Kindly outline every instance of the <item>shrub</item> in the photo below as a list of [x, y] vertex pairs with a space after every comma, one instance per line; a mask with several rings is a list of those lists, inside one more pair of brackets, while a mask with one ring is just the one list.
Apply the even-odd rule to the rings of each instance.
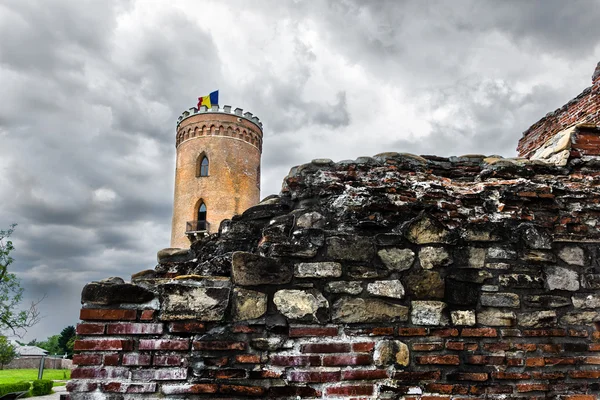
[[24, 382], [12, 383], [0, 384], [0, 396], [2, 396], [8, 393], [20, 392], [24, 391], [28, 391], [30, 387], [30, 382], [26, 382], [22, 381]]
[[48, 394], [52, 393], [53, 381], [51, 380], [34, 380], [32, 384], [32, 388], [31, 392], [33, 396], [39, 396]]

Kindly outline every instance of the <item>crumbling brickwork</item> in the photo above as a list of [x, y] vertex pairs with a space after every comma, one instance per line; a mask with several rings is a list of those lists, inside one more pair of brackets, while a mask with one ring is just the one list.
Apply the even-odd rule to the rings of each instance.
[[323, 159], [291, 169], [280, 195], [271, 197], [221, 225], [220, 233], [194, 243], [190, 250], [162, 250], [156, 268], [133, 275], [130, 283], [116, 278], [88, 284], [83, 291], [74, 369], [68, 388], [72, 399], [290, 398], [442, 400], [453, 399], [527, 399], [596, 400], [600, 394], [600, 332], [595, 324], [600, 321], [600, 227], [600, 166], [597, 157], [572, 155], [559, 167], [548, 162], [471, 156], [447, 158], [388, 153], [336, 163]]

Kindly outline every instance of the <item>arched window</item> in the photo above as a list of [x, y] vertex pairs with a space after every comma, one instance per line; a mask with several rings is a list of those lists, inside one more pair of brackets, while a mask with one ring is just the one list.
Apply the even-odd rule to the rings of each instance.
[[199, 177], [204, 177], [209, 175], [209, 161], [207, 156], [203, 153], [201, 154], [200, 154], [197, 160], [196, 176]]
[[197, 219], [197, 230], [200, 231], [208, 230], [207, 227], [207, 208], [205, 204], [203, 203], [202, 202], [198, 208]]

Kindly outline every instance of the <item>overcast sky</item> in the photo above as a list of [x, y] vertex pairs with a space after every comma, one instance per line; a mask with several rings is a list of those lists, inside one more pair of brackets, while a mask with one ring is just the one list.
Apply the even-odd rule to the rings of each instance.
[[81, 288], [87, 282], [117, 275], [128, 280], [131, 274], [155, 266], [156, 251], [169, 245], [174, 175], [176, 121], [181, 112], [195, 105], [197, 97], [219, 89], [221, 103], [253, 112], [264, 123], [262, 197], [279, 192], [282, 180], [292, 166], [317, 158], [348, 159], [390, 151], [443, 155], [480, 154], [512, 156], [522, 132], [546, 113], [559, 107], [591, 84], [591, 75], [600, 57], [600, 0], [487, 1], [479, 0], [426, 1], [290, 0], [214, 1], [0, 0], [0, 229], [17, 222], [13, 268], [25, 287], [28, 301], [47, 295], [40, 308], [45, 317], [25, 338], [43, 339], [77, 322]]

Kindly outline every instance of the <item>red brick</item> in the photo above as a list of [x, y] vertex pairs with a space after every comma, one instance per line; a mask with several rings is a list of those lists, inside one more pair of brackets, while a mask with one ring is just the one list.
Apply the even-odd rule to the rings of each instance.
[[374, 350], [375, 343], [373, 342], [362, 342], [360, 343], [353, 343], [352, 346], [352, 351], [357, 352], [370, 352]]
[[548, 390], [548, 386], [547, 384], [537, 383], [525, 383], [521, 384], [516, 384], [517, 392], [522, 393], [526, 392], [539, 391], [546, 391]]
[[563, 337], [567, 335], [567, 333], [565, 329], [533, 329], [531, 330], [524, 330], [523, 332], [523, 336], [536, 337]]
[[330, 387], [326, 388], [326, 394], [332, 396], [370, 396], [373, 394], [374, 388], [372, 385], [355, 385], [351, 386], [338, 386]]
[[560, 353], [562, 350], [562, 345], [558, 344], [541, 344], [537, 346], [542, 352], [547, 353]]
[[153, 365], [158, 366], [187, 366], [187, 358], [180, 355], [175, 355], [165, 354], [167, 355], [159, 354], [155, 354], [152, 361]]
[[323, 337], [327, 336], [329, 337], [334, 336], [338, 336], [338, 327], [289, 327], [289, 337], [293, 338], [298, 337], [315, 336], [319, 337]]
[[208, 351], [213, 350], [217, 351], [236, 350], [245, 350], [247, 344], [243, 342], [231, 341], [193, 341], [193, 350], [206, 350]]
[[201, 333], [205, 332], [205, 324], [198, 322], [171, 322], [168, 328], [170, 332], [175, 333]]
[[558, 380], [556, 379], [564, 380], [566, 375], [564, 372], [557, 371], [553, 372], [533, 371], [531, 373], [532, 378], [538, 380]]
[[126, 353], [128, 354], [123, 354], [122, 359], [122, 365], [133, 366], [146, 366], [151, 364], [151, 358], [150, 354], [130, 353]]
[[104, 367], [105, 366], [116, 366], [120, 365], [120, 354], [118, 353], [112, 353], [110, 354], [105, 354], [103, 360]]
[[222, 384], [219, 388], [220, 393], [237, 395], [257, 397], [264, 397], [267, 390], [265, 388], [256, 386], [229, 385]]
[[506, 363], [507, 366], [522, 366], [524, 365], [524, 361], [523, 358], [517, 358], [509, 357], [511, 358], [507, 358]]
[[321, 360], [320, 356], [315, 356], [295, 355], [291, 356], [283, 355], [271, 355], [270, 360], [271, 364], [275, 366], [321, 366]]
[[187, 377], [187, 368], [161, 368], [159, 369], [145, 369], [135, 370], [131, 371], [131, 379], [139, 381], [151, 381], [155, 380], [159, 381], [168, 380], [185, 380]]
[[123, 320], [125, 321], [130, 320], [135, 320], [137, 316], [137, 310], [117, 309], [81, 309], [80, 314], [80, 320]]
[[345, 353], [350, 351], [351, 347], [349, 343], [312, 343], [310, 344], [305, 344], [301, 346], [301, 352], [306, 353]]
[[110, 382], [102, 385], [103, 392], [129, 393], [156, 393], [156, 383], [137, 383], [114, 382]]
[[584, 364], [587, 364], [600, 365], [600, 357], [598, 356], [586, 356], [588, 357], [584, 357], [583, 360]]
[[71, 372], [71, 379], [125, 379], [129, 378], [129, 368], [113, 367], [106, 368], [92, 367], [78, 367]]
[[455, 337], [459, 335], [459, 333], [458, 329], [452, 328], [446, 328], [444, 329], [430, 329], [430, 336], [441, 337]]
[[247, 334], [252, 333], [260, 333], [264, 330], [263, 329], [262, 327], [254, 327], [247, 325], [243, 324], [239, 324], [231, 327], [231, 332], [236, 333], [243, 333]]
[[581, 379], [596, 379], [600, 378], [600, 370], [570, 370], [568, 373], [570, 378]]
[[544, 360], [544, 358], [540, 357], [535, 357], [533, 358], [527, 358], [525, 361], [525, 366], [528, 367], [536, 367], [543, 366], [545, 365]]
[[466, 361], [467, 364], [484, 365], [502, 365], [505, 360], [505, 356], [493, 356], [475, 355], [467, 356]]
[[94, 391], [98, 388], [99, 384], [94, 382], [84, 381], [70, 380], [72, 381], [67, 382], [66, 387], [67, 391], [70, 392], [90, 392]]
[[259, 355], [253, 354], [242, 354], [236, 356], [236, 361], [237, 363], [250, 364], [257, 364], [261, 362], [261, 358]]
[[166, 395], [191, 394], [213, 394], [217, 392], [218, 388], [217, 384], [186, 384], [166, 385], [162, 384], [161, 389], [162, 393]]
[[466, 337], [497, 337], [498, 335], [497, 330], [494, 328], [463, 328], [461, 332], [461, 336]]
[[495, 379], [506, 380], [526, 380], [531, 378], [531, 377], [529, 373], [507, 372], [503, 372], [499, 371], [497, 372], [491, 372], [491, 376]]
[[572, 357], [545, 357], [544, 359], [544, 363], [546, 366], [561, 365], [574, 365], [576, 360]]
[[214, 366], [221, 367], [227, 364], [230, 358], [226, 357], [204, 357], [204, 363], [208, 366]]
[[345, 328], [344, 331], [347, 335], [352, 336], [364, 336], [362, 335], [371, 336], [390, 336], [394, 335], [394, 327], [378, 327], [376, 328]]
[[532, 343], [516, 343], [518, 344], [514, 344], [511, 348], [515, 349], [516, 350], [529, 352], [533, 352], [537, 350], [537, 345]]
[[363, 354], [358, 354], [354, 355], [348, 354], [350, 355], [339, 355], [323, 356], [322, 362], [324, 366], [332, 366], [355, 365], [367, 365], [371, 364], [373, 360], [371, 355]]
[[488, 374], [483, 372], [456, 372], [458, 373], [449, 374], [446, 378], [450, 380], [467, 381], [473, 381], [482, 382], [488, 380]]
[[105, 324], [97, 323], [83, 323], [77, 325], [76, 331], [78, 335], [100, 335], [104, 334], [105, 326]]
[[163, 324], [141, 323], [112, 323], [107, 325], [107, 334], [124, 335], [139, 335], [148, 334], [159, 335], [163, 333]]
[[459, 365], [460, 363], [459, 357], [456, 355], [432, 355], [430, 356], [420, 356], [416, 357], [417, 364], [426, 365]]
[[589, 335], [587, 331], [585, 330], [581, 330], [569, 329], [568, 334], [571, 337], [588, 337]]
[[288, 375], [288, 380], [292, 382], [304, 382], [317, 383], [336, 382], [340, 380], [341, 375], [340, 371], [291, 371]]
[[413, 351], [429, 351], [442, 350], [444, 347], [444, 343], [440, 342], [421, 342], [419, 343], [412, 343], [411, 347]]
[[143, 310], [140, 315], [140, 320], [143, 321], [150, 321], [154, 319], [155, 311], [156, 310]]
[[445, 347], [449, 350], [453, 350], [457, 351], [464, 350], [465, 348], [465, 343], [463, 342], [447, 341]]
[[188, 339], [141, 339], [139, 342], [139, 350], [169, 350], [182, 351], [189, 350], [190, 346]]
[[424, 336], [428, 335], [428, 329], [426, 328], [398, 328], [398, 336]]
[[86, 340], [76, 340], [74, 346], [74, 350], [79, 351], [91, 351], [96, 350], [100, 351], [105, 350], [133, 350], [133, 343], [131, 340], [115, 339], [88, 339]]
[[439, 380], [441, 375], [440, 370], [434, 370], [432, 371], [414, 371], [416, 372], [408, 371], [395, 371], [393, 374], [393, 379], [404, 382], [411, 382], [417, 383], [422, 381], [433, 380]]
[[560, 398], [563, 400], [597, 400], [597, 396], [595, 395], [564, 395]]
[[73, 356], [73, 364], [78, 365], [98, 365], [102, 364], [102, 354], [76, 354], [74, 355]]
[[388, 379], [388, 371], [385, 369], [354, 369], [350, 370], [342, 370], [342, 380], [371, 380]]

